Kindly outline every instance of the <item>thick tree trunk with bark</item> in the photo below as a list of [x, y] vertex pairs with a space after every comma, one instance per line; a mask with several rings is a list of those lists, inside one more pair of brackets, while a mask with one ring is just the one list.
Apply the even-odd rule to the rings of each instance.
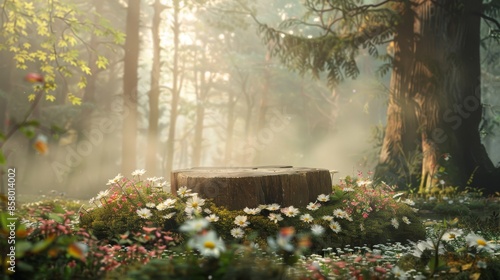
[[[482, 1], [478, 0], [444, 1], [415, 0], [399, 4], [396, 8], [401, 16], [401, 23], [396, 27], [394, 64], [391, 87], [387, 126], [376, 176], [383, 179], [406, 177], [414, 188], [418, 182], [420, 194], [438, 191], [446, 186], [464, 186], [468, 184], [473, 187], [486, 189], [486, 193], [493, 193], [498, 182], [498, 172], [490, 161], [480, 140], [479, 128], [482, 112], [480, 85], [481, 76], [479, 55], [480, 41], [479, 35], [481, 6]], [[415, 172], [411, 172], [411, 159], [416, 150], [421, 154], [421, 160], [413, 163], [419, 165]], [[421, 172], [421, 178], [415, 175]]]

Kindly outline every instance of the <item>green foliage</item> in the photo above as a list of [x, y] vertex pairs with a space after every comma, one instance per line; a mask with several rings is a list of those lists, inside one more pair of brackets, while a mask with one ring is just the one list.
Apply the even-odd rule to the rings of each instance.
[[[356, 78], [360, 73], [355, 59], [362, 49], [366, 49], [370, 56], [379, 57], [378, 46], [386, 44], [393, 35], [393, 27], [398, 22], [398, 17], [395, 11], [387, 5], [367, 5], [353, 1], [318, 1], [306, 0], [303, 5], [307, 10], [301, 19], [295, 18], [287, 19], [280, 24], [279, 29], [273, 28], [261, 23], [259, 29], [264, 41], [271, 45], [273, 55], [278, 56], [284, 64], [303, 73], [311, 73], [318, 78], [320, 72], [326, 71], [329, 84], [334, 85], [346, 78]], [[381, 69], [381, 73], [385, 74], [388, 69]], [[387, 56], [382, 56], [383, 60], [388, 61]], [[295, 32], [287, 32], [291, 30]]]
[[[74, 1], [56, 0], [45, 1], [37, 0], [29, 1], [5, 0], [1, 8], [2, 16], [0, 20], [1, 25], [0, 36], [3, 40], [0, 44], [0, 51], [7, 51], [11, 53], [17, 68], [24, 70], [31, 66], [36, 66], [45, 79], [45, 91], [47, 100], [53, 101], [56, 97], [51, 93], [57, 88], [56, 81], [56, 76], [71, 77], [76, 73], [81, 76], [92, 75], [90, 66], [88, 64], [88, 51], [94, 51], [87, 48], [83, 52], [81, 47], [90, 39], [90, 34], [103, 38], [112, 38], [112, 44], [123, 44], [125, 35], [112, 27], [108, 20], [101, 18], [98, 23], [94, 23], [89, 16], [89, 12]], [[106, 58], [99, 55], [95, 65], [100, 69], [107, 68], [108, 62]], [[80, 99], [72, 94], [68, 94], [71, 104], [80, 104]], [[86, 82], [82, 79], [79, 88], [85, 87]], [[90, 13], [98, 15], [94, 11]]]
[[[311, 249], [317, 252], [326, 247], [340, 247], [348, 244], [355, 245], [372, 245], [385, 242], [389, 240], [396, 241], [418, 240], [425, 236], [425, 230], [415, 212], [406, 204], [395, 201], [392, 197], [394, 193], [391, 187], [384, 185], [376, 186], [347, 178], [343, 185], [335, 186], [329, 200], [323, 203], [316, 202], [318, 208], [314, 210], [303, 208], [296, 214], [291, 214], [287, 217], [282, 206], [280, 215], [284, 216], [282, 221], [271, 221], [270, 214], [279, 212], [268, 210], [266, 205], [261, 206], [258, 214], [249, 214], [242, 210], [229, 210], [215, 205], [209, 201], [201, 200], [184, 187], [177, 198], [163, 192], [153, 192], [154, 185], [141, 181], [127, 180], [118, 182], [98, 196], [100, 202], [93, 208], [82, 211], [81, 226], [100, 239], [112, 240], [119, 234], [138, 231], [145, 226], [161, 227], [167, 231], [176, 231], [181, 224], [192, 218], [186, 209], [194, 198], [198, 199], [199, 211], [193, 215], [209, 218], [209, 214], [218, 218], [212, 223], [215, 231], [219, 233], [223, 240], [232, 240], [238, 242], [252, 241], [265, 246], [268, 237], [273, 236], [281, 227], [292, 227], [298, 232], [310, 232], [313, 224], [322, 226], [327, 231]], [[244, 216], [250, 225], [241, 227], [245, 237], [239, 241], [232, 236], [231, 230], [239, 227], [234, 220], [239, 216]], [[332, 218], [339, 223], [341, 230], [337, 233], [329, 230]], [[159, 210], [158, 205], [169, 199], [172, 203], [171, 208]], [[146, 219], [142, 218], [136, 213], [140, 208], [152, 214]], [[309, 214], [313, 219], [312, 223], [301, 220], [303, 214]], [[393, 218], [398, 221], [398, 225], [394, 226]], [[96, 199], [91, 199], [92, 203], [96, 203]]]

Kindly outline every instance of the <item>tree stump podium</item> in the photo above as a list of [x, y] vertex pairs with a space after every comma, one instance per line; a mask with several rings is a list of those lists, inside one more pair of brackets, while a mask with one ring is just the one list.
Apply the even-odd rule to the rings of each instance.
[[284, 207], [292, 205], [297, 207], [306, 205], [310, 202], [314, 202], [319, 194], [330, 194], [332, 189], [332, 183], [329, 170], [325, 169], [285, 166], [266, 166], [262, 167], [205, 168], [196, 168], [173, 171], [171, 175], [171, 192], [175, 195], [180, 187], [185, 186], [195, 192], [201, 197], [211, 199], [219, 206], [224, 206], [228, 209], [233, 210], [242, 209], [246, 207], [252, 208], [262, 204], [277, 203]]

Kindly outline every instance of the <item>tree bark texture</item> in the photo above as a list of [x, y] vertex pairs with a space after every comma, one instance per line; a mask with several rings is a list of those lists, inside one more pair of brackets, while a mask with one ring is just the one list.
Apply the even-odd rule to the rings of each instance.
[[[415, 0], [399, 4], [395, 7], [402, 20], [396, 28], [394, 43], [395, 52], [386, 130], [376, 176], [397, 178], [406, 177], [414, 187], [418, 183], [420, 193], [434, 192], [446, 186], [463, 186], [470, 184], [474, 187], [485, 189], [488, 194], [495, 190], [493, 184], [498, 183], [498, 173], [488, 157], [480, 139], [479, 129], [482, 113], [480, 86], [481, 77], [480, 66], [480, 17], [482, 0], [445, 1]], [[418, 161], [412, 161], [416, 151], [421, 155]], [[419, 164], [417, 170], [411, 168], [414, 164]], [[421, 178], [415, 175], [421, 173]]]
[[160, 83], [161, 68], [160, 53], [160, 32], [161, 14], [165, 7], [161, 4], [160, 0], [156, 0], [153, 5], [154, 9], [154, 13], [152, 21], [152, 29], [153, 61], [151, 72], [151, 85], [149, 95], [149, 115], [146, 160], [146, 169], [156, 174], [158, 171], [158, 162], [157, 158], [158, 148], [158, 139], [159, 135], [158, 131], [159, 109]]
[[123, 106], [123, 124], [122, 147], [122, 174], [129, 174], [136, 168], [137, 122], [137, 97], [138, 75], [139, 37], [140, 11], [140, 0], [128, 0], [126, 28], [125, 54], [124, 65], [123, 90], [123, 97], [124, 101]]
[[181, 79], [180, 75], [181, 71], [179, 63], [180, 57], [180, 21], [179, 17], [180, 13], [180, 0], [173, 0], [173, 19], [172, 26], [174, 50], [173, 51], [172, 81], [171, 96], [171, 107], [169, 121], [169, 125], [166, 152], [167, 153], [165, 165], [165, 173], [168, 174], [172, 171], [175, 151], [176, 123], [177, 123], [179, 100], [180, 102]]
[[306, 168], [286, 166], [269, 166], [271, 167], [225, 168], [197, 168], [173, 171], [171, 175], [171, 192], [175, 195], [179, 188], [185, 186], [204, 198], [213, 199], [214, 203], [232, 210], [257, 207], [262, 204], [279, 203], [282, 207], [295, 206], [305, 206], [310, 202], [316, 201], [318, 194], [331, 194], [332, 186], [330, 173], [327, 169]]

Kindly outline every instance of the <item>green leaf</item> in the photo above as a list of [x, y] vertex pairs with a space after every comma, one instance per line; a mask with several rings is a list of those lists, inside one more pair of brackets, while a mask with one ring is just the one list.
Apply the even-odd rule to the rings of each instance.
[[17, 242], [16, 243], [16, 257], [18, 258], [22, 258], [28, 250], [29, 251], [32, 247], [32, 246], [31, 242], [25, 241], [19, 241]]
[[26, 127], [21, 127], [20, 129], [23, 134], [29, 139], [31, 139], [35, 136], [35, 132], [32, 126], [28, 126]]
[[55, 238], [55, 236], [51, 237], [50, 237], [44, 240], [42, 240], [38, 242], [33, 246], [31, 251], [36, 254], [37, 253], [41, 252], [49, 247], [53, 242]]

